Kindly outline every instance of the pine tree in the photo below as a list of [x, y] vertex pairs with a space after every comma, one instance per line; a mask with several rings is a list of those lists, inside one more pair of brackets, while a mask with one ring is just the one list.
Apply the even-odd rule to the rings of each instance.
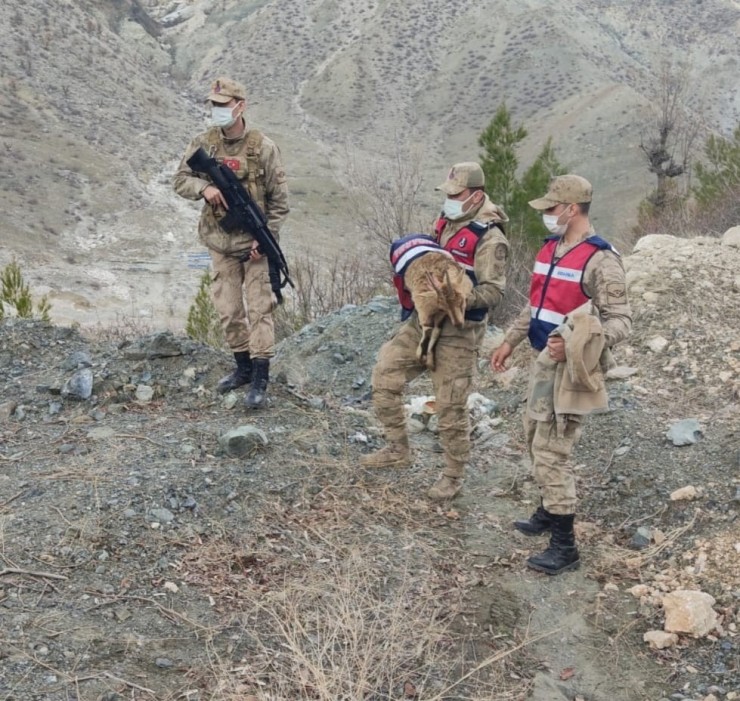
[[516, 175], [518, 164], [516, 153], [516, 147], [527, 135], [526, 129], [521, 125], [516, 127], [512, 126], [511, 117], [506, 105], [502, 103], [490, 123], [481, 134], [478, 140], [478, 144], [483, 150], [481, 157], [481, 165], [486, 179], [486, 190], [492, 200], [501, 206], [507, 211], [518, 185]]
[[223, 347], [225, 342], [219, 318], [212, 301], [210, 293], [211, 277], [207, 270], [201, 277], [199, 289], [189, 310], [186, 325], [186, 333], [193, 339], [214, 347]]
[[736, 193], [740, 184], [740, 125], [738, 125], [730, 139], [719, 136], [712, 135], [708, 138], [704, 148], [706, 163], [699, 162], [696, 166], [696, 176], [699, 184], [694, 190], [698, 203], [705, 207], [714, 205], [720, 199]]
[[0, 271], [0, 321], [5, 315], [5, 305], [11, 306], [19, 318], [37, 318], [47, 322], [51, 320], [49, 314], [51, 307], [46, 295], [41, 298], [35, 308], [29, 286], [24, 280], [21, 269], [17, 262], [13, 260]]
[[519, 165], [515, 147], [528, 135], [524, 126], [512, 126], [511, 115], [503, 103], [479, 138], [479, 145], [484, 149], [481, 155], [481, 164], [486, 180], [486, 191], [491, 199], [502, 207], [509, 217], [510, 221], [508, 228], [512, 234], [522, 237], [534, 248], [538, 247], [542, 239], [547, 233], [542, 223], [540, 214], [529, 206], [528, 202], [545, 194], [551, 178], [566, 172], [556, 157], [551, 139], [547, 141], [535, 160], [525, 171], [520, 180], [516, 175]]

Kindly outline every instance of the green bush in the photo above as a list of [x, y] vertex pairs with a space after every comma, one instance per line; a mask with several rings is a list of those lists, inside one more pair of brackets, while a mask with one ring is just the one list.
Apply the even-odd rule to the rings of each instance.
[[51, 320], [49, 314], [51, 307], [46, 294], [41, 298], [35, 306], [28, 284], [24, 281], [20, 267], [15, 260], [4, 267], [0, 273], [0, 283], [1, 287], [0, 298], [0, 320], [6, 316], [6, 305], [15, 310], [15, 315], [20, 318], [37, 318], [47, 322]]
[[218, 315], [213, 304], [210, 293], [211, 277], [207, 270], [201, 277], [199, 289], [189, 310], [186, 325], [186, 333], [193, 339], [214, 347], [220, 348], [226, 345]]

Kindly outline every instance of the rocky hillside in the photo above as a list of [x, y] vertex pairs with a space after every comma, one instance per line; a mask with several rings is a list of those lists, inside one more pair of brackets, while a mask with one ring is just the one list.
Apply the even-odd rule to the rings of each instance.
[[[462, 496], [448, 504], [431, 504], [422, 496], [441, 466], [434, 415], [421, 409], [432, 388], [422, 379], [409, 388], [409, 422], [416, 459], [410, 471], [369, 472], [357, 468], [359, 455], [381, 443], [367, 395], [374, 354], [396, 324], [397, 306], [386, 297], [330, 314], [281, 344], [268, 409], [246, 414], [237, 395], [217, 396], [212, 387], [230, 365], [226, 355], [165, 332], [139, 338], [88, 338], [69, 328], [8, 319], [0, 327], [0, 691], [8, 700], [116, 699], [281, 701], [348, 698], [567, 701], [730, 701], [740, 699], [740, 555], [737, 343], [732, 336], [740, 321], [738, 230], [719, 240], [648, 237], [626, 261], [636, 326], [630, 341], [619, 349], [609, 386], [610, 411], [590, 420], [577, 453], [581, 570], [552, 579], [527, 570], [523, 561], [543, 543], [511, 533], [510, 520], [531, 511], [536, 500], [520, 429], [527, 352], [519, 349], [507, 374], [492, 376], [483, 357], [477, 391], [471, 398], [473, 460]], [[491, 328], [487, 344], [494, 345], [499, 331]]]
[[203, 127], [205, 87], [215, 74], [231, 73], [249, 85], [251, 120], [279, 140], [290, 179], [293, 213], [283, 235], [288, 255], [325, 256], [350, 241], [359, 248], [355, 206], [348, 194], [348, 161], [363, 169], [373, 163], [383, 188], [399, 143], [409, 144], [424, 182], [420, 194], [426, 220], [439, 204], [432, 189], [452, 161], [477, 157], [477, 137], [503, 99], [531, 133], [522, 150], [525, 159], [537, 152], [547, 137], [553, 136], [562, 161], [592, 178], [600, 195], [593, 210], [601, 229], [615, 233], [634, 215], [634, 206], [651, 185], [638, 148], [647, 106], [654, 101], [655, 75], [663, 57], [691, 63], [693, 80], [692, 105], [711, 129], [726, 133], [740, 118], [736, 82], [740, 12], [732, 0], [693, 2], [563, 2], [543, 13], [541, 2], [504, 0], [495, 4], [412, 0], [360, 3], [353, 0], [182, 0], [116, 0], [112, 2], [31, 0], [0, 6], [0, 62], [4, 212], [0, 264], [18, 256], [37, 292], [51, 294], [53, 318], [63, 323], [109, 321], [122, 313], [156, 319], [158, 325], [180, 329], [197, 286], [197, 274], [187, 268], [187, 252], [197, 249], [194, 231], [197, 209], [172, 195], [169, 178], [189, 136]]

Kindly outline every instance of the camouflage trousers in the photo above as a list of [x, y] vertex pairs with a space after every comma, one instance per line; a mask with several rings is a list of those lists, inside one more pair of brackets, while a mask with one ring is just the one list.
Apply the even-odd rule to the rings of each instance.
[[212, 278], [211, 289], [213, 304], [219, 316], [226, 342], [233, 352], [248, 351], [253, 358], [271, 358], [274, 354], [274, 323], [272, 315], [274, 304], [269, 278], [268, 262], [265, 257], [257, 261], [242, 263], [236, 258], [210, 250], [212, 265]]
[[575, 513], [576, 505], [576, 493], [575, 478], [570, 458], [582, 432], [582, 416], [561, 417], [558, 424], [554, 419], [550, 421], [540, 421], [532, 419], [524, 410], [524, 424], [534, 477], [543, 499], [543, 506], [548, 512], [558, 515], [567, 515]]
[[[485, 330], [485, 324], [467, 322], [461, 330], [446, 322], [435, 348], [436, 367], [431, 373], [435, 394], [439, 433], [447, 465], [443, 473], [450, 477], [463, 477], [465, 463], [470, 459], [470, 433], [467, 400], [472, 388], [478, 349]], [[378, 419], [384, 427], [385, 438], [389, 442], [407, 442], [403, 396], [404, 386], [427, 369], [417, 361], [416, 353], [422, 332], [415, 313], [411, 318], [401, 326], [395, 336], [381, 347], [372, 375], [373, 405]]]

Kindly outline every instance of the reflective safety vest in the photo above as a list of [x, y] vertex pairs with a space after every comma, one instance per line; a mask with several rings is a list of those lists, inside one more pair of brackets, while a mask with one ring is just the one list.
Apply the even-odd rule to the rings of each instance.
[[531, 315], [528, 336], [533, 348], [539, 351], [546, 347], [549, 333], [563, 322], [567, 314], [578, 308], [590, 299], [582, 285], [584, 269], [593, 255], [600, 250], [610, 250], [618, 255], [617, 251], [605, 240], [597, 236], [588, 237], [575, 246], [558, 259], [554, 257], [561, 236], [553, 236], [546, 239], [536, 258], [530, 286], [530, 305]]
[[[453, 257], [464, 269], [474, 286], [478, 284], [474, 269], [476, 248], [481, 237], [496, 224], [494, 222], [486, 223], [472, 221], [453, 235], [446, 243], [443, 248], [450, 253]], [[481, 321], [486, 318], [488, 308], [467, 309], [464, 318], [473, 321]], [[439, 240], [448, 221], [445, 217], [439, 217], [434, 227], [437, 240]]]
[[390, 261], [394, 270], [393, 283], [396, 288], [402, 309], [400, 318], [405, 321], [413, 311], [414, 307], [410, 292], [405, 288], [404, 281], [405, 272], [412, 261], [429, 252], [447, 253], [432, 236], [420, 234], [411, 234], [391, 242], [390, 255]]

